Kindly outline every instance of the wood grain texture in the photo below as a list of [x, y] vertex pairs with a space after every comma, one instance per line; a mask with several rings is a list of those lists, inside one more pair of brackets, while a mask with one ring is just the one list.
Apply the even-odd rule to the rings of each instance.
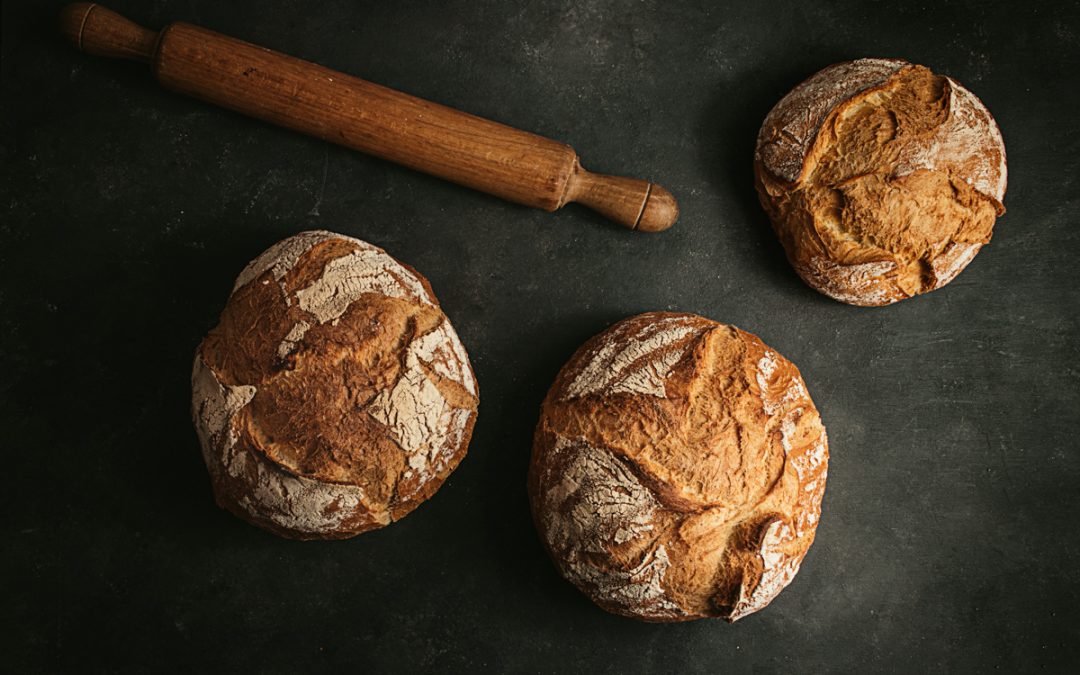
[[150, 62], [157, 80], [166, 88], [225, 108], [418, 170], [517, 203], [554, 212], [568, 202], [578, 201], [630, 229], [652, 232], [668, 229], [678, 217], [678, 206], [669, 191], [643, 180], [592, 174], [581, 169], [575, 151], [568, 145], [431, 102], [187, 23], [172, 23], [157, 33], [140, 27], [117, 14], [92, 3], [74, 3], [61, 12], [61, 31], [75, 47], [91, 54]]
[[148, 63], [152, 61], [157, 45], [159, 34], [136, 24], [113, 12], [93, 3], [74, 3], [63, 7], [60, 16], [60, 30], [69, 41], [80, 50], [92, 55], [133, 60]]

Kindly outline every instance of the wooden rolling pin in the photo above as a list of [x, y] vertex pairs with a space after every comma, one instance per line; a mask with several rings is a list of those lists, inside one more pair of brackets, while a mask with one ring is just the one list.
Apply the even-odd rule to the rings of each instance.
[[186, 23], [172, 23], [156, 33], [92, 2], [67, 5], [61, 12], [61, 30], [74, 46], [89, 54], [135, 60], [150, 64], [158, 81], [166, 88], [263, 120], [360, 151], [524, 205], [554, 211], [570, 201], [580, 203], [629, 228], [641, 231], [661, 231], [673, 225], [679, 214], [674, 197], [664, 188], [643, 180], [590, 173], [580, 166], [576, 153], [568, 145], [458, 111]]

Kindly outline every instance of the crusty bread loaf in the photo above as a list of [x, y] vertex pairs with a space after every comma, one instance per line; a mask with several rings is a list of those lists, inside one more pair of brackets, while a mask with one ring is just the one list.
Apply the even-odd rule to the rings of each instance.
[[399, 519], [432, 495], [464, 457], [476, 418], [478, 389], [466, 352], [424, 277], [369, 243], [329, 232], [314, 231], [298, 234], [271, 247], [242, 271], [219, 321], [197, 350], [193, 373], [193, 415], [217, 502], [243, 519], [285, 537], [301, 539], [343, 539]]
[[902, 60], [863, 59], [826, 67], [788, 93], [767, 116], [758, 137], [755, 158], [756, 185], [761, 200], [797, 273], [811, 286], [836, 300], [857, 305], [884, 305], [941, 287], [953, 279], [991, 238], [995, 218], [1002, 214], [1007, 175], [1004, 144], [996, 123], [981, 102], [958, 82]]
[[763, 608], [791, 581], [814, 538], [826, 479], [828, 454], [826, 433], [797, 368], [750, 333], [694, 315], [656, 312], [625, 319], [584, 344], [559, 373], [544, 402], [535, 436], [529, 479], [530, 500], [537, 528], [550, 554], [563, 575], [606, 611], [651, 621], [676, 621], [715, 616], [733, 621]]

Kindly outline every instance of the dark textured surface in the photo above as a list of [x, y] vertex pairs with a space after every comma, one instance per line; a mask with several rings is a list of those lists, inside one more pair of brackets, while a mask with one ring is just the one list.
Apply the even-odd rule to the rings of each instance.
[[[1080, 411], [1078, 222], [1080, 12], [1075, 3], [751, 3], [733, 7], [675, 2], [423, 3], [117, 1], [112, 6], [149, 27], [183, 19], [570, 143], [589, 169], [652, 178], [676, 193], [684, 215], [671, 232], [650, 236], [625, 231], [576, 206], [553, 215], [518, 207], [171, 94], [156, 87], [144, 66], [82, 56], [53, 35], [56, 2], [3, 2], [0, 200], [0, 444], [6, 477], [1, 494], [4, 665], [16, 671], [244, 670], [659, 671], [734, 672], [1076, 670], [1080, 656], [1080, 465], [1076, 425]], [[561, 364], [583, 340], [626, 315], [653, 309], [691, 311], [753, 331], [800, 366], [829, 431], [832, 457], [821, 528], [800, 574], [769, 608], [736, 624], [651, 625], [606, 615], [557, 576], [532, 530], [524, 488], [531, 435], [542, 396]], [[235, 276], [250, 258], [285, 235], [317, 226], [377, 243], [426, 274], [469, 349], [482, 388], [480, 416], [469, 455], [435, 498], [397, 525], [344, 542], [297, 543], [276, 539], [215, 508], [188, 414], [190, 360], [198, 340], [215, 321]], [[883, 309], [853, 309], [812, 292], [791, 272], [754, 196], [750, 168], [754, 136], [765, 113], [791, 86], [826, 64], [860, 56], [901, 56], [957, 78], [983, 99], [1003, 128], [1011, 167], [1006, 207], [992, 244], [946, 289]]]

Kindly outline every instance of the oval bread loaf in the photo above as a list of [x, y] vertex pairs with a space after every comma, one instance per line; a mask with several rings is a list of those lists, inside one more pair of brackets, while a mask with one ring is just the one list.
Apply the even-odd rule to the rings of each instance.
[[529, 477], [529, 494], [535, 522], [545, 546], [563, 575], [605, 610], [650, 621], [678, 621], [712, 616], [734, 621], [766, 606], [793, 579], [815, 535], [826, 478], [828, 455], [826, 433], [797, 368], [750, 333], [691, 314], [655, 312], [627, 318], [585, 343], [561, 370], [545, 399], [535, 437]]
[[863, 59], [826, 67], [788, 93], [767, 116], [756, 141], [755, 172], [758, 194], [795, 270], [810, 286], [837, 300], [856, 305], [881, 306], [941, 287], [956, 277], [990, 239], [995, 220], [1002, 213], [1007, 174], [1004, 144], [997, 124], [978, 98], [951, 78], [937, 75], [924, 67], [893, 59]]
[[465, 350], [424, 276], [364, 241], [324, 231], [303, 232], [276, 244], [252, 262], [240, 274], [218, 324], [198, 347], [193, 370], [193, 415], [217, 503], [243, 519], [285, 537], [301, 539], [340, 539], [382, 526], [400, 518], [432, 495], [464, 457], [476, 418], [478, 388]]

